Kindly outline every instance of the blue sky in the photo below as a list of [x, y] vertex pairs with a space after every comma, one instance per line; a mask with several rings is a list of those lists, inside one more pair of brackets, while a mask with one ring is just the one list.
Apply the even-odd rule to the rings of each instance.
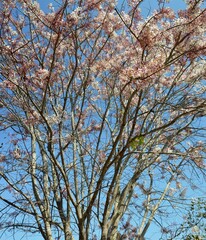
[[[153, 9], [157, 8], [157, 1], [155, 0], [144, 0], [142, 4], [142, 11], [146, 14]], [[166, 4], [175, 10], [184, 9], [186, 5], [184, 0], [170, 0], [170, 3]], [[49, 0], [37, 0], [37, 1], [40, 5], [43, 10], [48, 10], [48, 7], [49, 3], [53, 3], [55, 7], [57, 5], [54, 0], [53, 1]], [[118, 5], [120, 5], [122, 1], [123, 0], [118, 0]]]

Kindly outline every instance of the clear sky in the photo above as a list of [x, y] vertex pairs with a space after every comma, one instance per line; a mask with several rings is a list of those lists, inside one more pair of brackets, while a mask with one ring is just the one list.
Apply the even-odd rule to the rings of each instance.
[[[144, 0], [142, 4], [142, 10], [147, 14], [153, 9], [157, 8], [157, 0]], [[170, 0], [170, 3], [166, 4], [175, 10], [184, 9], [186, 5], [184, 0]], [[37, 0], [37, 1], [40, 5], [43, 10], [47, 10], [48, 8], [48, 4], [53, 2], [54, 6], [57, 5], [54, 0]], [[121, 4], [122, 0], [117, 0], [119, 5]]]

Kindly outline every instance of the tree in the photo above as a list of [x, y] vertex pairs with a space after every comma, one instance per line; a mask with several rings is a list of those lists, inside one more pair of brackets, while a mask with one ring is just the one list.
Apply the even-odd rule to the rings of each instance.
[[[187, 215], [184, 216], [184, 222], [180, 225], [179, 229], [175, 232], [176, 237], [181, 236], [182, 238], [180, 239], [185, 240], [202, 240], [206, 238], [206, 220], [205, 222], [206, 216], [206, 208], [205, 199], [201, 198], [196, 198], [191, 201], [190, 207], [188, 211], [187, 210]], [[175, 239], [175, 237], [173, 236], [174, 237], [170, 239]]]
[[169, 221], [169, 214], [185, 204], [187, 191], [196, 184], [195, 175], [202, 179], [205, 175], [205, 126], [204, 121], [206, 101], [205, 86], [206, 69], [205, 64], [205, 10], [201, 6], [201, 1], [188, 1], [186, 9], [176, 13], [162, 1], [158, 1], [158, 8], [145, 18], [141, 11], [144, 1], [123, 1], [116, 4], [114, 0], [73, 0], [57, 1], [44, 12], [36, 1], [28, 0], [6, 0], [1, 2], [0, 61], [0, 108], [0, 128], [2, 136], [2, 145], [0, 159], [0, 171], [1, 237], [9, 231], [15, 236], [16, 232], [39, 233], [42, 239], [50, 240], [57, 239], [84, 239], [145, 239], [152, 224], [156, 224], [165, 236], [171, 231]]

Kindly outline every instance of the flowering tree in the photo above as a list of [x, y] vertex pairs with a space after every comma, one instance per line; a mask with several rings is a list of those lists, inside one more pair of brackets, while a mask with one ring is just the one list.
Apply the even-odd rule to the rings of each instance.
[[60, 239], [71, 240], [102, 239], [144, 239], [152, 224], [156, 224], [164, 236], [172, 235], [169, 218], [176, 209], [184, 203], [188, 190], [195, 187], [195, 176], [204, 177], [205, 169], [205, 126], [203, 122], [206, 104], [205, 83], [206, 70], [204, 57], [206, 50], [205, 44], [206, 12], [201, 6], [201, 1], [187, 1], [187, 8], [176, 13], [162, 1], [158, 1], [158, 8], [145, 17], [141, 10], [143, 0], [118, 2], [102, 0], [66, 0], [57, 2], [44, 12], [36, 1], [28, 0], [5, 0], [0, 3], [1, 12], [0, 17], [0, 127], [2, 139], [0, 158], [0, 176], [1, 234], [21, 232], [39, 233], [44, 240]]

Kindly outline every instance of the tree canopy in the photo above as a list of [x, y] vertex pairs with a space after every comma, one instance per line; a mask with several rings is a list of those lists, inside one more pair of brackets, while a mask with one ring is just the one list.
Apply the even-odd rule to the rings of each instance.
[[36, 233], [46, 240], [91, 240], [146, 239], [154, 224], [162, 239], [173, 239], [187, 202], [198, 193], [204, 192], [205, 182], [205, 145], [206, 127], [205, 123], [206, 89], [205, 81], [206, 71], [205, 57], [206, 49], [206, 12], [200, 0], [186, 2], [186, 8], [178, 11], [173, 10], [164, 0], [156, 1], [158, 7], [152, 11], [143, 11], [144, 0], [115, 1], [111, 0], [59, 0], [49, 4], [48, 9], [41, 8], [38, 1], [26, 0], [5, 0], [0, 2], [0, 129], [1, 133], [0, 172], [0, 236], [15, 236], [20, 233]]

